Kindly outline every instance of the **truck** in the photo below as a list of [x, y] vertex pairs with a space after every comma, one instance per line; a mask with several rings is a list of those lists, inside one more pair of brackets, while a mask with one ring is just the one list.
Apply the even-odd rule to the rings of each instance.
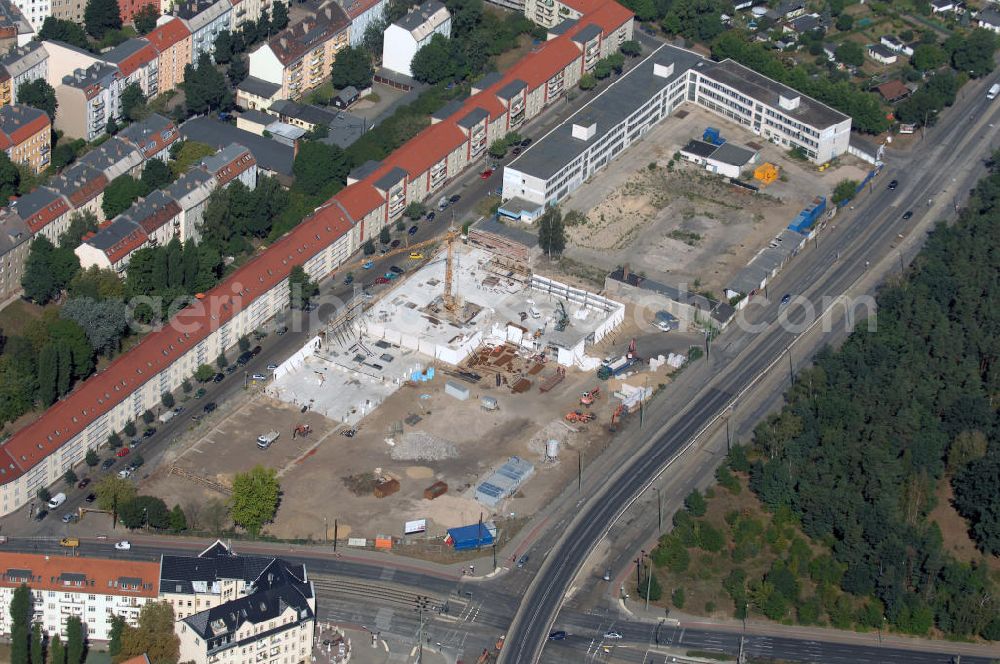
[[279, 432], [275, 430], [270, 431], [257, 437], [257, 444], [260, 449], [268, 449], [272, 443], [276, 441], [280, 436]]
[[1000, 93], [1000, 83], [994, 83], [989, 89], [987, 93], [987, 99], [992, 100], [996, 98]]

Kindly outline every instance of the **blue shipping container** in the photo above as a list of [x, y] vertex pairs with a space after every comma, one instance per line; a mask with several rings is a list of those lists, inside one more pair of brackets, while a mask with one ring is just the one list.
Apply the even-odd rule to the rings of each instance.
[[789, 230], [805, 234], [812, 228], [826, 209], [826, 197], [819, 196], [815, 198], [812, 204], [802, 210], [788, 227]]
[[448, 529], [446, 541], [450, 543], [456, 551], [470, 550], [482, 547], [491, 546], [494, 541], [494, 537], [493, 533], [485, 523], [481, 525], [477, 523], [472, 525]]

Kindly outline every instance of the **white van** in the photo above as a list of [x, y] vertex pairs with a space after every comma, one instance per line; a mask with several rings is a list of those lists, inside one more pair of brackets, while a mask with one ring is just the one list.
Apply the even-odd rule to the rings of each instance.
[[61, 492], [53, 496], [52, 496], [48, 503], [48, 508], [51, 510], [57, 509], [59, 507], [65, 502], [67, 498], [65, 494]]
[[992, 100], [996, 98], [1000, 93], [1000, 83], [996, 84], [993, 84], [989, 89], [987, 93], [987, 99]]

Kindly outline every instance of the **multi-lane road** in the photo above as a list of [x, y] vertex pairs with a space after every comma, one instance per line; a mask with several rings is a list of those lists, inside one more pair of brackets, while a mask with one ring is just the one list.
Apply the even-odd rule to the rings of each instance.
[[[971, 87], [943, 122], [907, 155], [889, 159], [884, 177], [878, 179], [870, 192], [861, 196], [852, 212], [821, 238], [811, 252], [796, 259], [773, 287], [796, 295], [805, 306], [792, 306], [779, 312], [779, 304], [762, 302], [747, 318], [754, 323], [768, 322], [760, 332], [733, 327], [718, 339], [706, 365], [712, 376], [681, 412], [647, 408], [647, 418], [652, 421], [645, 447], [587, 498], [533, 580], [513, 622], [500, 661], [511, 664], [537, 663], [564, 597], [587, 556], [622, 512], [669, 463], [687, 447], [698, 433], [708, 428], [785, 354], [805, 328], [807, 310], [822, 311], [825, 303], [847, 292], [871, 266], [881, 262], [912, 226], [928, 215], [947, 216], [955, 200], [961, 197], [982, 174], [982, 162], [989, 155], [994, 124], [1000, 122], [1000, 106], [993, 107], [982, 92], [985, 82]], [[884, 187], [890, 177], [901, 182], [894, 192]], [[914, 219], [902, 219], [905, 211], [912, 210]]]

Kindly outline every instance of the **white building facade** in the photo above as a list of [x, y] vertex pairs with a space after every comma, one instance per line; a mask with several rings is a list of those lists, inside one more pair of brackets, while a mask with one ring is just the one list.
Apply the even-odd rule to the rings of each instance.
[[413, 76], [411, 67], [412, 59], [418, 51], [429, 43], [435, 34], [439, 34], [446, 38], [450, 37], [451, 23], [451, 16], [444, 4], [435, 0], [428, 0], [388, 27], [384, 33], [383, 50], [383, 67], [408, 76]]

